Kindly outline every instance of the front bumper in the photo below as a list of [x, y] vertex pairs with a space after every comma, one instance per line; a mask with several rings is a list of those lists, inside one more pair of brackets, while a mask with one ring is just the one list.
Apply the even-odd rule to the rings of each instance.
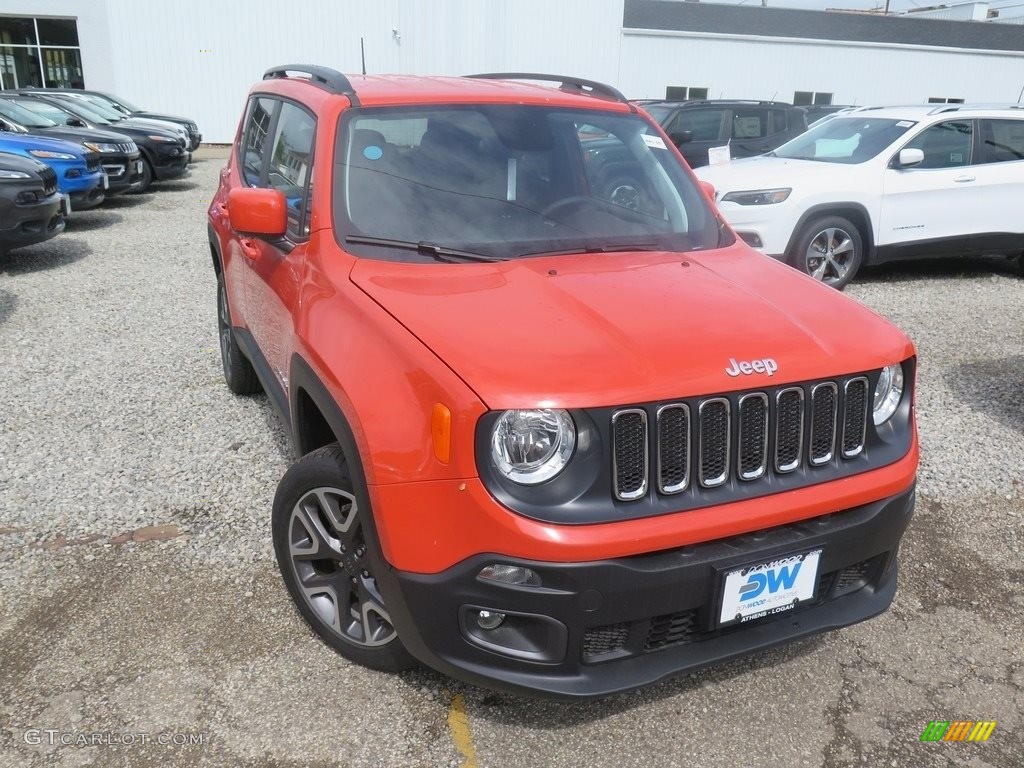
[[189, 153], [184, 147], [177, 145], [159, 145], [153, 152], [151, 156], [154, 177], [158, 180], [166, 180], [179, 177], [186, 172], [189, 160]]
[[9, 204], [5, 201], [0, 207], [0, 219], [4, 224], [4, 228], [0, 230], [0, 252], [45, 241], [60, 234], [65, 229], [65, 220], [60, 211], [60, 194], [52, 194], [34, 203], [26, 205]]
[[778, 259], [784, 260], [798, 218], [789, 211], [793, 206], [788, 201], [777, 205], [748, 206], [730, 202], [718, 204], [720, 212], [740, 238], [759, 251]]
[[[391, 570], [379, 579], [392, 621], [408, 650], [422, 662], [450, 676], [487, 687], [571, 698], [596, 697], [647, 685], [679, 673], [863, 620], [886, 610], [895, 595], [898, 546], [914, 509], [914, 486], [896, 495], [840, 512], [757, 532], [650, 554], [581, 563], [536, 562], [499, 555], [477, 555], [437, 574], [419, 574]], [[819, 548], [821, 552], [816, 597], [785, 613], [719, 629], [714, 623], [725, 570]], [[481, 568], [492, 563], [526, 566], [540, 575], [542, 587], [512, 586], [476, 578]], [[497, 630], [482, 630], [475, 621], [479, 610], [506, 613], [507, 619]]]
[[109, 186], [106, 191], [107, 197], [123, 194], [138, 188], [141, 183], [142, 171], [139, 154], [104, 154], [102, 158], [103, 169], [108, 174]]

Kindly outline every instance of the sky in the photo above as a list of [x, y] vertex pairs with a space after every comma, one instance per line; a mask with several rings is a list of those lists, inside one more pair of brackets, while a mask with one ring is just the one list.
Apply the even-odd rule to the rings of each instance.
[[[767, 4], [771, 7], [780, 7], [824, 10], [826, 8], [867, 9], [884, 5], [884, 0], [767, 0]], [[925, 7], [937, 5], [956, 5], [963, 4], [964, 0], [890, 0], [890, 11], [903, 12], [916, 7]], [[1024, 0], [990, 0], [989, 4], [991, 8], [999, 8], [1017, 6], [1014, 10], [1024, 14]], [[704, 0], [710, 2], [728, 4], [761, 5], [761, 0]]]

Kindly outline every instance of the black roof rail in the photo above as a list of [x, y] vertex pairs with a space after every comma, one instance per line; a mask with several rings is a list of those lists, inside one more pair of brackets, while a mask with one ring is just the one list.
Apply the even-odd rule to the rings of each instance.
[[611, 86], [599, 82], [576, 77], [537, 73], [481, 73], [464, 76], [469, 78], [482, 79], [517, 80], [531, 80], [557, 82], [563, 89], [570, 88], [585, 95], [598, 96], [628, 104], [635, 109], [631, 102], [619, 91]]
[[264, 80], [290, 77], [289, 73], [293, 72], [308, 75], [311, 82], [324, 88], [330, 92], [344, 95], [349, 98], [353, 106], [359, 106], [359, 101], [354, 88], [348, 78], [343, 74], [331, 68], [317, 65], [289, 64], [275, 67], [267, 70], [263, 76]]

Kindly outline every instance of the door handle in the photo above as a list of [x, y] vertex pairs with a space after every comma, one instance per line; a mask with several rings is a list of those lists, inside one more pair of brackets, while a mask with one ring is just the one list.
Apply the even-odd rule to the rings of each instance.
[[975, 181], [976, 176], [968, 176], [963, 176], [957, 177], [953, 180], [957, 183], [967, 183]]
[[258, 242], [249, 238], [240, 238], [239, 242], [243, 255], [250, 260], [256, 260], [260, 255], [260, 250]]

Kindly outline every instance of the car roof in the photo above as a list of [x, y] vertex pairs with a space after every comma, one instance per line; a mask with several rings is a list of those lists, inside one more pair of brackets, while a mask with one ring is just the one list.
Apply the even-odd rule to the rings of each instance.
[[[554, 78], [551, 83], [545, 85], [518, 79], [499, 79], [494, 76], [470, 76], [466, 77], [382, 74], [378, 75], [343, 75], [361, 105], [377, 106], [412, 104], [493, 103], [544, 105], [625, 112], [636, 111], [633, 105], [610, 96], [589, 93], [573, 86], [573, 82], [587, 84], [591, 82], [566, 77], [560, 88], [555, 76], [542, 76]], [[309, 78], [296, 76], [279, 76], [265, 79], [253, 88], [253, 92], [279, 89], [268, 84], [281, 84], [287, 89], [295, 86], [322, 90], [325, 86]]]
[[636, 102], [646, 107], [651, 106], [680, 107], [691, 107], [708, 105], [719, 106], [735, 105], [740, 106], [767, 106], [785, 108], [795, 108], [792, 104], [785, 102], [765, 100], [721, 99], [703, 99], [701, 100], [687, 100], [683, 101], [665, 100], [641, 100]]
[[917, 121], [925, 120], [935, 116], [953, 116], [961, 113], [965, 116], [985, 116], [989, 113], [1000, 116], [1012, 116], [1024, 118], [1024, 105], [1004, 104], [928, 104], [867, 106], [855, 107], [835, 113], [835, 117], [869, 116], [890, 119], [911, 119]]

